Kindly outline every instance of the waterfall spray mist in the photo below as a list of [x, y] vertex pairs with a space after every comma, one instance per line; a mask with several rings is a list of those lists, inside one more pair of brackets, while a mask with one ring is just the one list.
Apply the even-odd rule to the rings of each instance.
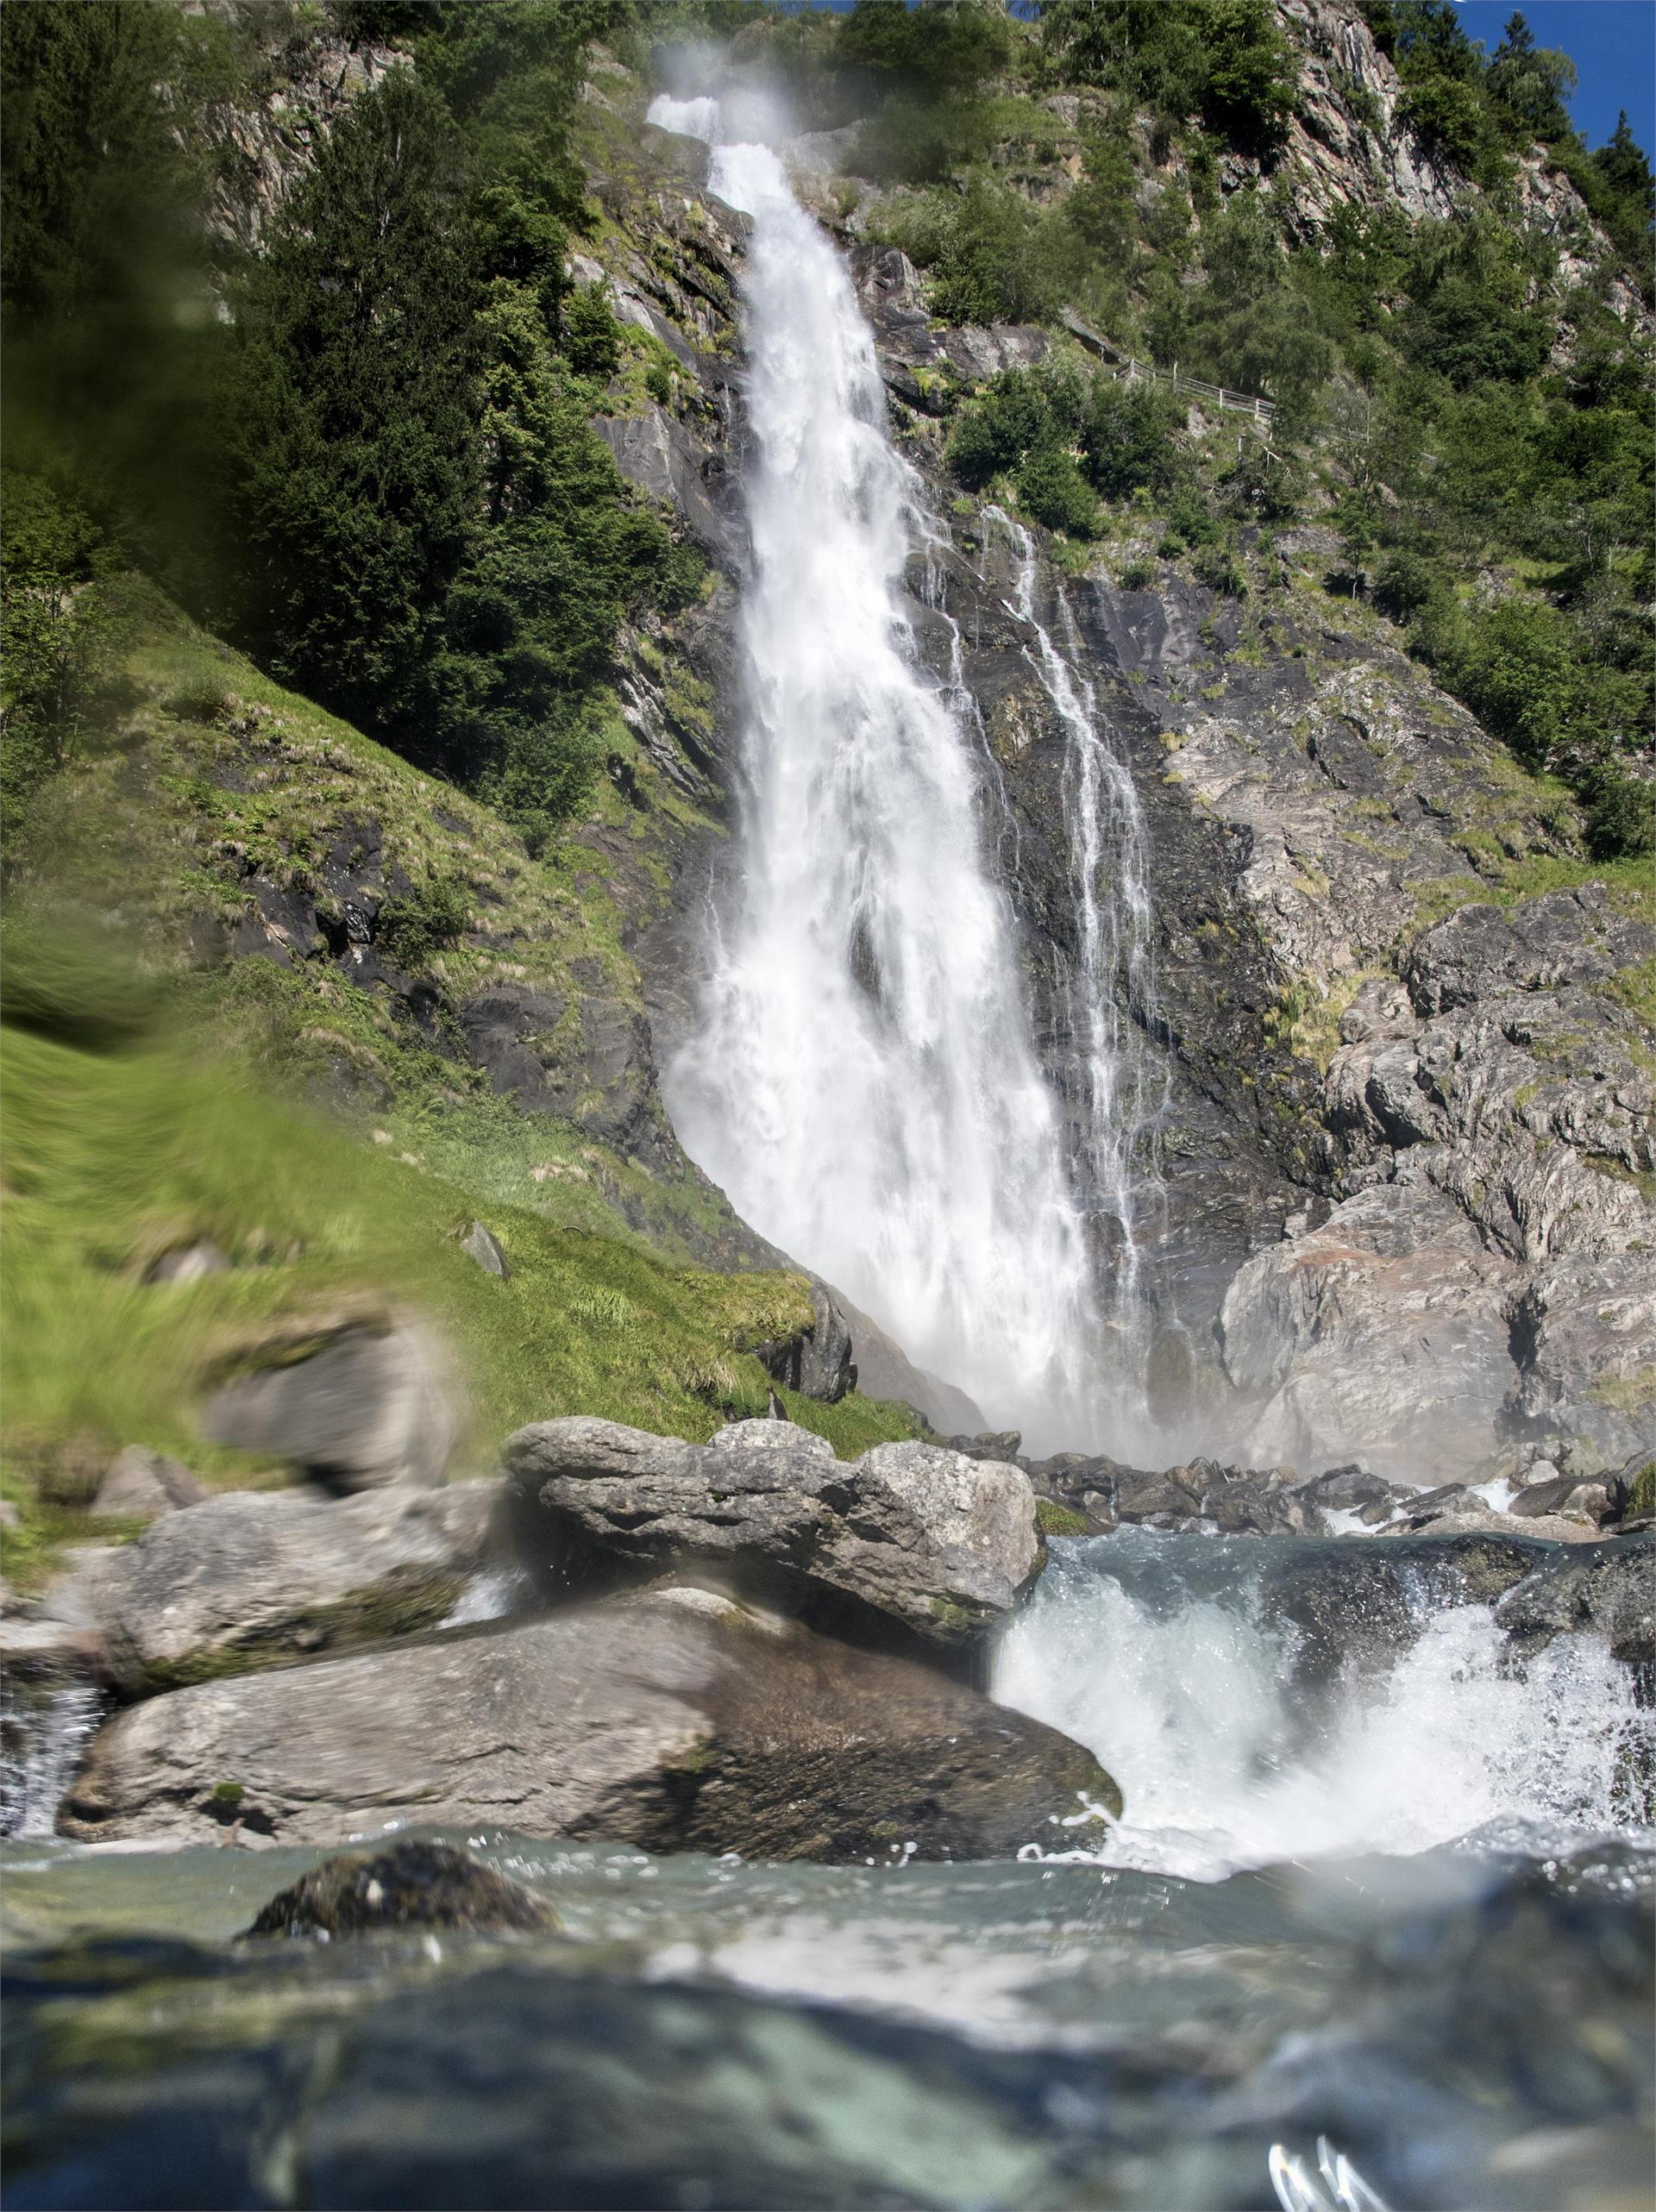
[[[970, 1390], [991, 1419], [1023, 1425], [1037, 1446], [1083, 1442], [1092, 1432], [1097, 1319], [1082, 1221], [1071, 1187], [1060, 1115], [1031, 1044], [1013, 917], [985, 862], [979, 813], [981, 762], [957, 699], [922, 670], [905, 612], [901, 578], [921, 529], [919, 482], [889, 442], [874, 343], [840, 257], [793, 196], [779, 159], [764, 146], [739, 143], [715, 151], [712, 189], [754, 219], [745, 284], [751, 363], [748, 395], [754, 453], [745, 475], [753, 561], [741, 621], [748, 678], [738, 876], [712, 930], [711, 972], [699, 1031], [667, 1072], [668, 1103], [684, 1144], [756, 1227], [869, 1309], [919, 1362]], [[657, 102], [654, 120], [712, 136], [712, 103]]]

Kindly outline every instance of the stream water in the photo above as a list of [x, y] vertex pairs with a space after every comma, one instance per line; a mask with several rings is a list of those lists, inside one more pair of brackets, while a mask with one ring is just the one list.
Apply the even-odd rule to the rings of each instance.
[[1602, 1644], [1576, 1637], [1518, 1664], [1479, 1605], [1424, 1612], [1400, 1645], [1318, 1684], [1267, 1601], [1272, 1576], [1344, 1546], [1129, 1532], [1064, 1544], [999, 1661], [998, 1691], [1084, 1737], [1123, 1784], [1127, 1817], [1095, 1857], [1048, 1830], [1012, 1864], [775, 1865], [544, 1843], [498, 1831], [448, 1836], [544, 1893], [563, 1921], [553, 1938], [382, 1937], [332, 1945], [231, 1942], [269, 1896], [323, 1854], [298, 1849], [125, 1851], [14, 1839], [4, 1853], [9, 2206], [853, 2206], [1238, 2208], [1270, 2205], [1272, 2145], [1307, 2160], [1327, 2134], [1393, 2207], [1633, 2208], [1647, 2202], [1650, 2152], [1652, 1857], [1639, 1791], [1649, 1786], [1651, 1714]]

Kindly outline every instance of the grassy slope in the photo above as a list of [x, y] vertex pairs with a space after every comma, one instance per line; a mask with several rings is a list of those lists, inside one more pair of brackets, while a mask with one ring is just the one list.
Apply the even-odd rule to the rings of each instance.
[[[394, 1005], [355, 988], [329, 960], [190, 969], [181, 949], [191, 919], [245, 912], [240, 867], [302, 886], [336, 821], [372, 812], [384, 827], [386, 849], [418, 885], [439, 875], [462, 883], [477, 925], [432, 964], [447, 996], [500, 974], [581, 993], [574, 963], [596, 962], [612, 989], [636, 992], [614, 884], [579, 843], [541, 862], [488, 811], [421, 774], [146, 599], [127, 656], [130, 693], [110, 734], [55, 780], [27, 831], [8, 923], [0, 1261], [5, 1343], [4, 1488], [25, 1515], [6, 1547], [9, 1578], [35, 1579], [116, 1448], [135, 1442], [174, 1452], [220, 1485], [280, 1481], [280, 1469], [203, 1445], [193, 1426], [199, 1394], [237, 1354], [345, 1313], [419, 1312], [436, 1319], [465, 1381], [470, 1419], [455, 1472], [486, 1469], [503, 1434], [524, 1420], [582, 1411], [693, 1438], [766, 1406], [767, 1377], [750, 1348], [809, 1320], [804, 1282], [781, 1272], [715, 1273], [689, 1263], [686, 1223], [717, 1231], [728, 1212], [705, 1181], [655, 1177], [562, 1124], [489, 1096], [476, 1072], [436, 1052]], [[785, 1393], [791, 1413], [848, 1455], [913, 1428], [905, 1412], [853, 1396], [834, 1408]], [[145, 1286], [141, 1269], [161, 1250], [210, 1238], [235, 1264], [191, 1285]], [[331, 1119], [306, 1102], [309, 1087], [345, 1065], [375, 1086], [372, 1113], [359, 1126]], [[486, 1219], [512, 1263], [505, 1283], [482, 1273], [455, 1241], [474, 1216]], [[595, 825], [613, 851], [642, 820], [606, 792]], [[92, 914], [117, 914], [118, 935], [88, 942], [65, 916], [71, 896]], [[651, 1232], [648, 1242], [620, 1218], [622, 1200]], [[646, 852], [630, 881], [652, 880]]]

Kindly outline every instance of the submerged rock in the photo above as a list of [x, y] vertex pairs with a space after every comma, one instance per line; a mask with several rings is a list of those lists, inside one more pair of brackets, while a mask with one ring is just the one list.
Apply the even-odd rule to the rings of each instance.
[[396, 1488], [336, 1502], [292, 1491], [229, 1494], [158, 1521], [137, 1540], [104, 1557], [87, 1584], [87, 1605], [102, 1641], [109, 1678], [124, 1695], [136, 1696], [433, 1626], [445, 1617], [485, 1556], [499, 1484], [468, 1483], [431, 1492]]
[[185, 1689], [127, 1712], [99, 1734], [60, 1817], [60, 1832], [80, 1838], [217, 1837], [232, 1820], [248, 1838], [327, 1842], [367, 1819], [508, 1827], [534, 1836], [598, 1838], [648, 1847], [822, 1860], [1010, 1858], [1026, 1843], [1079, 1839], [1120, 1795], [1091, 1755], [1063, 1736], [917, 1663], [835, 1643], [693, 1587], [629, 1594], [495, 1631], [403, 1646]]
[[1491, 1603], [1535, 1570], [1548, 1556], [1548, 1547], [1531, 1538], [1473, 1533], [1452, 1537], [1402, 1535], [1311, 1548], [1276, 1557], [1268, 1563], [1260, 1582], [1260, 1602], [1266, 1619], [1284, 1621], [1295, 1630], [1295, 1672], [1307, 1682], [1324, 1684], [1348, 1670], [1384, 1666], [1416, 1640], [1432, 1614], [1446, 1606]]
[[508, 1930], [546, 1933], [559, 1924], [549, 1907], [528, 1889], [451, 1846], [409, 1839], [377, 1852], [342, 1855], [327, 1860], [269, 1901], [246, 1932], [247, 1936], [336, 1936], [392, 1927], [420, 1927], [471, 1932]]
[[510, 1476], [553, 1516], [567, 1537], [603, 1562], [643, 1573], [685, 1562], [717, 1563], [740, 1589], [774, 1598], [816, 1622], [868, 1633], [874, 1627], [940, 1651], [969, 1648], [1013, 1611], [1042, 1564], [1033, 1490], [1023, 1470], [916, 1441], [881, 1444], [845, 1464], [824, 1440], [783, 1421], [733, 1423], [702, 1446], [596, 1419], [575, 1417], [524, 1427], [506, 1440], [502, 1457]]
[[1534, 1650], [1564, 1632], [1603, 1634], [1616, 1658], [1640, 1664], [1656, 1664], [1656, 1540], [1645, 1534], [1577, 1547], [1544, 1558], [1525, 1579], [1506, 1591], [1496, 1606], [1496, 1618], [1506, 1632]]

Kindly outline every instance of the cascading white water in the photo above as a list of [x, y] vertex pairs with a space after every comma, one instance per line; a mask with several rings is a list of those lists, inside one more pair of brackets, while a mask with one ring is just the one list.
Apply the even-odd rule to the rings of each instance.
[[[750, 330], [749, 413], [755, 450], [745, 479], [753, 557], [741, 622], [748, 679], [739, 880], [715, 930], [700, 1029], [666, 1072], [668, 1101], [684, 1145], [755, 1226], [865, 1307], [919, 1363], [969, 1390], [992, 1420], [1019, 1423], [1036, 1448], [1088, 1441], [1097, 1322], [1088, 1253], [1057, 1108], [1032, 1046], [1012, 917], [985, 864], [979, 815], [981, 768], [957, 700], [922, 670], [904, 608], [900, 579], [921, 529], [918, 480], [889, 442], [873, 340], [839, 255], [794, 197], [780, 160], [764, 145], [718, 145], [712, 187], [754, 221], [744, 283]], [[651, 120], [712, 139], [718, 110], [708, 101], [656, 103]]]
[[1078, 1185], [1114, 1225], [1107, 1265], [1101, 1272], [1104, 1315], [1110, 1338], [1103, 1388], [1120, 1452], [1156, 1449], [1144, 1394], [1150, 1345], [1140, 1269], [1148, 1231], [1153, 1231], [1163, 1193], [1154, 1143], [1166, 1087], [1150, 1078], [1145, 1055], [1128, 1040], [1122, 1018], [1123, 1000], [1149, 1017], [1156, 1005], [1148, 832], [1137, 790], [1126, 765], [1108, 741], [1093, 685], [1082, 672], [1080, 642], [1071, 608], [1060, 584], [1051, 586], [1056, 638], [1038, 611], [1038, 559], [1031, 533], [993, 504], [984, 513], [986, 551], [1004, 542], [1013, 564], [1010, 609], [1034, 641], [1025, 652], [1064, 732], [1063, 801], [1076, 915], [1077, 958], [1059, 974], [1059, 1005], [1080, 1084]]
[[1082, 1544], [1060, 1544], [1031, 1605], [1000, 1647], [993, 1688], [997, 1698], [1083, 1741], [1121, 1785], [1126, 1813], [1101, 1855], [1110, 1863], [1211, 1881], [1244, 1866], [1366, 1852], [1410, 1853], [1494, 1829], [1521, 1843], [1526, 1827], [1553, 1848], [1561, 1829], [1602, 1835], [1640, 1817], [1629, 1801], [1629, 1777], [1656, 1750], [1653, 1717], [1636, 1705], [1631, 1674], [1597, 1638], [1571, 1634], [1520, 1662], [1485, 1605], [1421, 1611], [1417, 1639], [1380, 1671], [1348, 1670], [1314, 1714], [1294, 1679], [1295, 1632], [1260, 1614], [1258, 1576], [1273, 1548], [1258, 1539], [1182, 1538], [1134, 1530]]

